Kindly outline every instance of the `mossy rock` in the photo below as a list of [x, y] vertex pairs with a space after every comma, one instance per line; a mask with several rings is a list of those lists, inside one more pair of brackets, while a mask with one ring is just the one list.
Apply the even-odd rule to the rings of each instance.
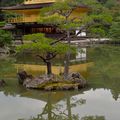
[[38, 85], [38, 89], [43, 89], [48, 91], [55, 90], [69, 90], [78, 89], [82, 86], [81, 85], [80, 83], [74, 83], [71, 81], [58, 81], [54, 82], [56, 81], [50, 81], [52, 82], [43, 83], [45, 84]]
[[[29, 75], [24, 71], [20, 72], [18, 74], [19, 77], [18, 78], [23, 81], [23, 86], [25, 86], [27, 88], [37, 89], [50, 91], [53, 90], [68, 90], [79, 89], [85, 87], [86, 83], [86, 82], [79, 73], [76, 73], [70, 74], [68, 78], [69, 78], [68, 80], [64, 80], [63, 77], [64, 76], [57, 76], [53, 75], [49, 76], [43, 75], [45, 76], [34, 77], [31, 75]], [[26, 74], [23, 74], [24, 73]]]

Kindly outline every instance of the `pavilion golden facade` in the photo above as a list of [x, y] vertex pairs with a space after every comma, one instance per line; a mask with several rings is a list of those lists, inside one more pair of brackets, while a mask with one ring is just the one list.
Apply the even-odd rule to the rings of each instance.
[[[10, 23], [24, 23], [33, 22], [37, 22], [38, 20], [39, 18], [40, 20], [40, 10], [41, 8], [49, 6], [53, 4], [56, 0], [24, 0], [24, 3], [22, 4], [11, 7], [7, 7], [9, 8], [4, 10], [4, 11], [8, 11], [16, 14], [16, 17], [12, 18], [12, 17], [7, 20], [9, 24]], [[70, 17], [74, 17], [78, 18], [77, 17], [82, 15], [86, 13], [88, 10], [88, 8], [81, 6], [83, 7], [79, 6], [81, 7], [78, 7], [72, 12]]]
[[[59, 33], [57, 29], [57, 28], [51, 25], [45, 25], [39, 24], [38, 20], [40, 19], [40, 12], [41, 8], [44, 8], [52, 5], [53, 3], [54, 5], [55, 0], [25, 0], [24, 3], [14, 6], [8, 7], [3, 7], [3, 11], [6, 12], [16, 13], [14, 14], [17, 15], [8, 19], [7, 18], [7, 22], [15, 26], [15, 30], [12, 30], [14, 35], [19, 37], [22, 38], [23, 35], [37, 33], [54, 34], [54, 37], [56, 33], [57, 35], [56, 34], [57, 38]], [[75, 18], [79, 18], [83, 15], [87, 13], [88, 9], [87, 7], [83, 5], [79, 5], [79, 6], [75, 8], [73, 12], [71, 13], [70, 18], [70, 19]], [[16, 37], [15, 40], [17, 39]]]

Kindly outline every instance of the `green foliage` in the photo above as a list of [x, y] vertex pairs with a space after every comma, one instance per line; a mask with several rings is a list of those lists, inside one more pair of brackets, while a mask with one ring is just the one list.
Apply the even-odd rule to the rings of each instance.
[[79, 26], [81, 26], [81, 23], [77, 22], [67, 22], [69, 23], [59, 25], [59, 29], [60, 28], [67, 31], [68, 30], [72, 30], [70, 31], [74, 30]]
[[[60, 16], [57, 14], [53, 14], [53, 15], [45, 17], [43, 17], [39, 19], [39, 23], [43, 24], [47, 24], [52, 25], [50, 24], [55, 25], [62, 24], [65, 20], [65, 18], [61, 16]], [[51, 21], [52, 21], [52, 22], [51, 23]]]
[[10, 18], [20, 17], [21, 15], [13, 12], [7, 11], [5, 12], [4, 13], [4, 17], [6, 20]]
[[116, 41], [120, 41], [120, 22], [114, 22], [111, 27], [110, 30], [109, 35], [111, 39]]
[[106, 7], [111, 8], [117, 5], [117, 0], [107, 0], [107, 2], [105, 4]]
[[[46, 24], [50, 24], [55, 25], [61, 29], [62, 30], [69, 30], [74, 29], [79, 26], [81, 25], [80, 22], [81, 20], [76, 21], [77, 18], [73, 19], [75, 18], [71, 19], [70, 16], [74, 9], [79, 5], [76, 4], [78, 4], [77, 0], [65, 0], [64, 2], [58, 1], [51, 6], [50, 7], [46, 7], [42, 9], [41, 8], [40, 15], [40, 19], [38, 21], [39, 23]], [[80, 17], [79, 15], [78, 18]]]
[[6, 58], [2, 59], [0, 59], [0, 80], [2, 77], [2, 79], [8, 76], [13, 72], [13, 73], [17, 71], [16, 70], [13, 65], [14, 62], [13, 59], [9, 58], [4, 59]]
[[99, 8], [103, 7], [102, 6], [97, 0], [78, 0], [79, 2], [80, 3], [86, 5], [90, 7], [90, 9]]
[[12, 38], [12, 36], [10, 32], [2, 30], [0, 30], [0, 47], [4, 47], [2, 46], [11, 44]]
[[61, 15], [65, 17], [66, 15], [71, 9], [72, 8], [76, 7], [78, 3], [77, 0], [64, 0], [64, 2], [62, 1], [56, 1], [52, 6], [43, 8], [42, 10], [41, 8], [41, 13], [39, 14], [43, 16], [46, 15], [44, 16], [49, 15], [56, 13], [59, 13], [57, 14]]
[[4, 26], [5, 24], [5, 22], [3, 20], [1, 23], [0, 21], [0, 26]]
[[[73, 31], [77, 28], [80, 28], [81, 31], [85, 29], [87, 30], [89, 36], [90, 35], [92, 37], [103, 37], [108, 36], [108, 32], [111, 25], [113, 21], [113, 18], [111, 13], [109, 9], [102, 4], [104, 2], [102, 2], [95, 0], [65, 0], [63, 3], [63, 1], [61, 2], [59, 1], [52, 5], [52, 6], [45, 8], [41, 9], [41, 12], [39, 22], [43, 24], [51, 24], [55, 25], [61, 29], [62, 30], [68, 31], [68, 30], [72, 32]], [[88, 6], [88, 11], [87, 15], [79, 16], [76, 18], [70, 18], [70, 15], [75, 8], [78, 7], [79, 4], [82, 5]], [[105, 0], [104, 3], [106, 3]], [[84, 28], [83, 26], [84, 24]]]
[[18, 48], [17, 46], [17, 51], [19, 52], [25, 50], [25, 49], [29, 49], [37, 53], [39, 53], [39, 54], [44, 56], [48, 53], [60, 54], [64, 54], [69, 50], [71, 50], [71, 52], [75, 52], [75, 48], [73, 47], [70, 48], [69, 46], [63, 43], [59, 42], [55, 43], [57, 44], [51, 44], [55, 42], [56, 41], [50, 38], [46, 38], [44, 34], [40, 33], [36, 34], [26, 35], [24, 37], [25, 40], [30, 40], [35, 42], [32, 42], [28, 44], [29, 43], [19, 46]]
[[104, 37], [105, 35], [105, 31], [103, 29], [99, 28], [91, 28], [89, 35], [90, 34], [91, 34], [95, 37]]
[[27, 35], [23, 38], [27, 40], [28, 40], [28, 39], [33, 41], [33, 42], [19, 46], [18, 48], [17, 46], [17, 51], [19, 52], [27, 50], [30, 50], [35, 53], [35, 55], [39, 57], [39, 58], [43, 60], [44, 64], [45, 62], [47, 66], [47, 73], [48, 75], [52, 74], [51, 64], [53, 57], [54, 59], [57, 55], [64, 54], [68, 51], [70, 51], [72, 53], [76, 52], [76, 49], [75, 48], [63, 43], [59, 42], [56, 39], [56, 41], [53, 39], [45, 37], [45, 35], [41, 33], [37, 33], [39, 34], [35, 34]]
[[118, 4], [112, 8], [111, 9], [112, 14], [114, 19], [113, 20], [112, 24], [109, 31], [109, 37], [113, 40], [117, 41], [120, 40], [120, 3]]
[[96, 0], [90, 1], [92, 0], [86, 0], [88, 1], [84, 1], [83, 4], [88, 5], [90, 8], [90, 10], [87, 15], [85, 19], [85, 20], [84, 24], [88, 23], [90, 25], [87, 28], [88, 35], [95, 37], [106, 37], [108, 36], [108, 32], [111, 25], [113, 21], [113, 18], [111, 13], [109, 9], [105, 7], [101, 3]]
[[25, 0], [1, 0], [0, 2], [0, 6], [8, 6], [15, 5], [19, 3], [21, 3]]

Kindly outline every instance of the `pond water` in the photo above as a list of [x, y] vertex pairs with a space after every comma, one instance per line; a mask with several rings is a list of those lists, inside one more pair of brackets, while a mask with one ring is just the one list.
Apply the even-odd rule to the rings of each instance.
[[[32, 90], [26, 89], [18, 84], [16, 74], [19, 69], [23, 69], [32, 74], [37, 75], [45, 72], [45, 66], [40, 64], [39, 63], [38, 59], [32, 59], [28, 56], [24, 55], [24, 57], [13, 58], [1, 59], [0, 62], [0, 78], [5, 80], [7, 84], [6, 86], [0, 89], [0, 120], [120, 120], [120, 47], [112, 46], [100, 46], [102, 47], [87, 48], [85, 51], [86, 55], [82, 55], [85, 57], [84, 62], [82, 58], [80, 63], [78, 60], [72, 60], [70, 68], [71, 71], [77, 71], [81, 73], [86, 79], [89, 85], [87, 88], [77, 91], [61, 91], [45, 92], [36, 90]], [[55, 64], [57, 60], [57, 66], [58, 67], [54, 66], [53, 71], [57, 74], [63, 70], [62, 63], [63, 65], [63, 60], [59, 58], [54, 62]], [[79, 58], [79, 53], [76, 58]]]

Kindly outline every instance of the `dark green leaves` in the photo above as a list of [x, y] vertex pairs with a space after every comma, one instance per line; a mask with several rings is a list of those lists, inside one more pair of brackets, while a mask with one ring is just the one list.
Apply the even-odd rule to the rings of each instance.
[[0, 30], [0, 45], [2, 48], [5, 44], [6, 45], [10, 44], [12, 40], [12, 36], [11, 33], [3, 30]]
[[25, 50], [28, 49], [40, 54], [47, 54], [49, 51], [49, 53], [64, 54], [69, 50], [72, 52], [75, 52], [75, 48], [74, 47], [70, 47], [66, 44], [60, 42], [56, 42], [58, 43], [52, 45], [51, 43], [55, 42], [53, 41], [56, 41], [50, 38], [46, 38], [44, 34], [40, 33], [36, 34], [32, 34], [24, 36], [25, 41], [26, 40], [30, 40], [31, 42], [26, 44], [20, 45], [22, 46], [17, 47], [17, 51], [20, 52]]

